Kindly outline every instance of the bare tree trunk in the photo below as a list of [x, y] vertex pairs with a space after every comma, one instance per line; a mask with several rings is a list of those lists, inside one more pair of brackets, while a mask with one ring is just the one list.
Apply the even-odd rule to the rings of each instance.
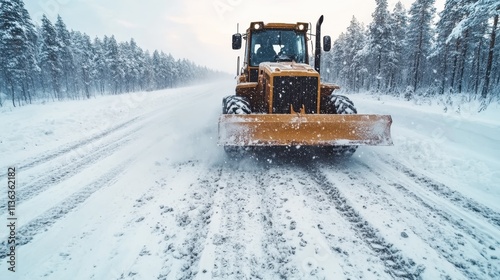
[[10, 87], [11, 93], [11, 97], [13, 106], [16, 107], [15, 102], [15, 88], [14, 83], [11, 78], [12, 77], [6, 77], [6, 86], [7, 88]]
[[446, 83], [447, 71], [449, 70], [447, 69], [448, 63], [447, 59], [448, 57], [448, 44], [446, 44], [445, 47], [445, 52], [443, 62], [443, 68], [441, 84], [440, 94], [444, 94]]
[[464, 42], [465, 42], [462, 48], [461, 58], [460, 65], [458, 83], [458, 93], [462, 93], [463, 81], [464, 72], [465, 72], [466, 57], [468, 49], [468, 44], [466, 43], [468, 40], [469, 31], [468, 28], [465, 32], [464, 38]]
[[455, 91], [455, 84], [457, 68], [458, 60], [458, 54], [460, 46], [460, 38], [458, 38], [456, 43], [455, 48], [454, 60], [452, 70], [451, 84], [450, 86], [453, 91], [454, 93]]
[[413, 85], [415, 94], [417, 92], [417, 88], [419, 84], [419, 78], [421, 63], [421, 57], [423, 41], [423, 32], [424, 31], [420, 30], [419, 35], [418, 50], [415, 55], [416, 55], [414, 65], [414, 81], [413, 79], [414, 84]]
[[12, 103], [14, 107], [16, 107], [15, 102], [15, 92], [13, 87], [11, 87], [11, 91]]
[[482, 37], [480, 37], [480, 42], [479, 40], [478, 48], [476, 56], [476, 73], [474, 89], [476, 95], [478, 94], [480, 77], [480, 63], [481, 59], [482, 47], [483, 42], [482, 41]]
[[418, 91], [417, 90], [417, 87], [419, 82], [418, 75], [419, 77], [420, 59], [420, 49], [419, 52], [418, 51], [415, 58], [414, 67], [413, 79], [414, 85], [413, 83], [414, 92]]

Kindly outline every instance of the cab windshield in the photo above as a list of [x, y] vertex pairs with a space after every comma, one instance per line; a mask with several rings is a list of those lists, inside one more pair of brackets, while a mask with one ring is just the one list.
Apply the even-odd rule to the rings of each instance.
[[250, 66], [257, 66], [262, 62], [294, 61], [298, 63], [306, 63], [305, 37], [304, 33], [296, 32], [292, 30], [263, 30], [261, 31], [255, 31], [252, 35], [251, 39], [250, 60]]

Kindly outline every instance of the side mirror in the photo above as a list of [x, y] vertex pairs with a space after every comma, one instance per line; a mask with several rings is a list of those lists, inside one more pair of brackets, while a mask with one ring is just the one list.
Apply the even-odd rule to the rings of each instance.
[[233, 50], [237, 50], [241, 48], [242, 42], [242, 35], [239, 33], [235, 33], [237, 34], [233, 34], [232, 39], [232, 48]]
[[323, 49], [326, 53], [327, 52], [331, 50], [331, 37], [329, 36], [324, 36], [323, 39]]

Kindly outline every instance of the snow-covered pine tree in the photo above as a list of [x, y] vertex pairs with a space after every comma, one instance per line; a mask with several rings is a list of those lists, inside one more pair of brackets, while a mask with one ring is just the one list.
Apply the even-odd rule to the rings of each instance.
[[449, 40], [448, 38], [454, 27], [461, 19], [460, 15], [462, 10], [461, 3], [464, 0], [447, 0], [445, 3], [444, 9], [440, 14], [440, 18], [437, 24], [436, 62], [438, 63], [438, 67], [441, 79], [439, 92], [442, 94], [449, 91], [453, 91], [455, 78], [454, 80], [453, 74], [456, 68], [455, 64], [451, 62], [453, 57], [456, 57], [456, 49], [459, 44], [456, 40]]
[[149, 91], [154, 90], [154, 87], [153, 87], [155, 79], [155, 74], [153, 68], [153, 64], [152, 57], [149, 51], [150, 50], [146, 50], [144, 54], [144, 58], [145, 64], [144, 69], [142, 73], [141, 82], [142, 83], [141, 87], [145, 90]]
[[58, 15], [57, 20], [54, 26], [56, 31], [57, 37], [57, 42], [59, 49], [59, 55], [61, 62], [62, 77], [65, 88], [66, 94], [74, 93], [76, 94], [77, 89], [73, 87], [76, 83], [74, 74], [75, 72], [75, 65], [73, 57], [73, 48], [71, 42], [71, 38], [70, 34], [65, 25], [60, 15]]
[[346, 33], [341, 33], [338, 38], [334, 41], [332, 50], [326, 58], [327, 60], [324, 65], [328, 65], [329, 73], [329, 81], [341, 84], [342, 87], [353, 91], [357, 91], [363, 86], [367, 78], [366, 60], [367, 62], [366, 49], [367, 39], [365, 27], [353, 16], [349, 25]]
[[491, 85], [492, 77], [492, 69], [498, 69], [498, 57], [495, 61], [495, 47], [497, 38], [497, 34], [499, 26], [500, 6], [500, 2], [497, 0], [484, 0], [471, 3], [467, 6], [467, 11], [470, 16], [462, 20], [453, 30], [453, 34], [459, 33], [461, 29], [466, 29], [485, 22], [490, 23], [489, 44], [484, 81], [481, 93], [482, 97], [486, 98], [491, 88], [499, 85]]
[[118, 44], [114, 36], [108, 37], [105, 36], [104, 40], [105, 54], [105, 59], [109, 69], [110, 79], [110, 84], [112, 84], [112, 94], [118, 94], [121, 90], [121, 82], [124, 75], [124, 71], [122, 63], [121, 56], [119, 51]]
[[162, 51], [161, 53], [160, 51], [160, 64], [161, 70], [160, 68], [161, 76], [162, 76], [164, 80], [162, 82], [162, 89], [170, 87], [169, 86], [169, 80], [171, 79], [170, 74], [171, 76], [171, 71], [167, 68], [168, 62], [168, 55], [166, 54]]
[[60, 46], [58, 42], [57, 35], [55, 28], [47, 17], [43, 14], [42, 20], [41, 37], [40, 56], [40, 60], [42, 71], [42, 79], [48, 79], [51, 86], [54, 97], [60, 100], [64, 97], [61, 92], [62, 69], [61, 54]]
[[90, 98], [92, 94], [92, 85], [94, 81], [95, 76], [94, 51], [90, 38], [87, 34], [81, 33], [77, 31], [73, 31], [71, 34], [71, 41], [73, 57], [75, 68], [75, 89], [78, 93], [82, 90], [85, 97]]
[[495, 17], [498, 17], [500, 6], [500, 2], [489, 0], [480, 1], [472, 0], [447, 0], [438, 25], [438, 52], [442, 58], [441, 65], [442, 72], [441, 93], [447, 88], [454, 92], [461, 92], [465, 89], [478, 93], [482, 84], [481, 92], [484, 98], [489, 90], [491, 78], [495, 64], [494, 56], [495, 48], [496, 34], [498, 27], [498, 22], [495, 26]]
[[431, 54], [433, 43], [433, 34], [432, 23], [435, 13], [434, 0], [416, 0], [411, 6], [409, 13], [410, 17], [408, 30], [407, 34], [409, 55], [408, 60], [410, 64], [410, 80], [414, 91], [416, 91], [422, 87], [428, 87], [433, 79], [432, 68], [428, 60]]
[[[446, 72], [443, 71], [443, 75], [440, 92], [443, 92], [445, 87], [449, 87], [448, 91], [461, 93], [470, 85], [471, 75], [473, 75], [472, 66], [475, 60], [481, 56], [481, 49], [484, 49], [484, 40], [482, 39], [484, 32], [484, 26], [469, 26], [460, 30], [454, 29], [461, 21], [470, 16], [470, 12], [467, 8], [476, 0], [448, 0], [445, 4], [445, 8], [441, 14], [441, 18], [437, 25], [441, 28], [438, 31], [438, 51], [443, 60], [441, 63], [441, 69], [449, 70]], [[445, 80], [450, 82], [446, 85]]]
[[186, 59], [182, 59], [180, 62], [180, 70], [181, 68], [180, 74], [181, 72], [180, 80], [182, 84], [186, 84], [190, 81], [194, 80], [195, 77], [196, 65], [190, 61]]
[[106, 85], [109, 74], [109, 69], [108, 71], [107, 63], [105, 58], [105, 54], [104, 43], [97, 37], [93, 41], [94, 55], [93, 62], [95, 66], [93, 75], [95, 75], [95, 82], [97, 90], [102, 96], [106, 90]]
[[485, 23], [480, 24], [475, 28], [473, 30], [472, 38], [470, 43], [472, 48], [471, 49], [470, 68], [470, 73], [464, 77], [469, 78], [469, 86], [468, 90], [474, 94], [478, 95], [481, 89], [481, 84], [484, 77], [486, 61], [486, 59], [488, 52], [488, 41], [485, 35], [488, 31], [488, 22], [483, 22]]
[[346, 63], [347, 76], [346, 74], [347, 84], [353, 91], [359, 91], [364, 85], [365, 81], [368, 77], [368, 72], [366, 68], [367, 60], [367, 50], [364, 48], [367, 43], [367, 38], [365, 28], [362, 23], [361, 23], [353, 16], [347, 30], [347, 32], [345, 40], [346, 48], [344, 52], [344, 61], [348, 62]]
[[24, 86], [22, 87], [22, 91], [25, 102], [29, 102], [31, 105], [32, 99], [32, 95], [36, 94], [36, 88], [35, 81], [40, 72], [39, 64], [37, 58], [37, 48], [36, 48], [38, 37], [35, 26], [32, 21], [30, 16], [23, 4], [21, 8], [22, 14], [22, 18], [25, 25], [25, 30], [28, 37], [26, 50], [25, 54], [26, 62], [26, 76], [24, 82]]
[[[31, 102], [32, 94], [34, 91], [34, 76], [37, 70], [35, 42], [36, 38], [35, 28], [27, 11], [24, 7], [24, 3], [20, 0], [0, 0], [0, 77], [2, 81], [3, 87], [11, 96], [13, 106], [15, 106], [16, 93], [20, 93], [25, 102]], [[20, 99], [18, 96], [18, 104], [20, 104]]]
[[157, 49], [153, 52], [152, 59], [152, 70], [154, 74], [154, 84], [153, 89], [157, 90], [161, 88], [162, 80], [164, 80], [164, 77], [162, 76], [161, 69], [161, 62], [160, 53]]
[[386, 89], [389, 78], [387, 74], [389, 72], [386, 68], [388, 65], [389, 54], [393, 51], [391, 48], [395, 47], [391, 39], [392, 39], [390, 20], [390, 15], [388, 11], [388, 5], [387, 0], [376, 0], [376, 7], [374, 13], [372, 14], [373, 20], [369, 27], [369, 49], [370, 65], [374, 75], [371, 75], [372, 85], [372, 90], [374, 87], [377, 92]]
[[130, 43], [128, 41], [124, 42], [118, 43], [118, 47], [120, 55], [120, 66], [123, 70], [122, 91], [127, 92], [131, 92], [134, 83], [133, 78], [133, 72], [135, 68], [135, 60], [132, 56]]
[[388, 84], [390, 92], [396, 92], [405, 86], [407, 70], [405, 66], [406, 64], [404, 59], [407, 48], [406, 34], [408, 23], [408, 19], [407, 12], [401, 2], [398, 2], [395, 6], [391, 16], [392, 37], [390, 41], [391, 45], [391, 51], [388, 58], [388, 76], [389, 80]]
[[125, 87], [128, 92], [136, 90], [140, 88], [139, 84], [142, 67], [144, 67], [143, 54], [142, 49], [138, 47], [133, 37], [130, 41], [120, 45], [124, 60], [126, 65], [125, 76]]
[[167, 87], [171, 87], [170, 88], [174, 87], [178, 74], [178, 70], [175, 61], [174, 57], [169, 53], [166, 57], [165, 59], [164, 66], [166, 71], [168, 71], [167, 80]]
[[345, 72], [341, 71], [344, 69], [344, 52], [346, 48], [345, 43], [346, 33], [341, 33], [337, 39], [333, 43], [332, 50], [324, 58], [331, 60], [324, 63], [324, 65], [327, 65], [329, 71], [328, 81], [340, 84], [345, 88], [346, 87], [345, 80]]
[[131, 54], [134, 56], [135, 60], [136, 70], [133, 74], [135, 75], [135, 86], [138, 90], [142, 91], [146, 90], [144, 81], [142, 81], [144, 74], [146, 70], [146, 63], [147, 63], [146, 59], [146, 54], [144, 50], [137, 45], [134, 39], [131, 39], [130, 46], [131, 44]]

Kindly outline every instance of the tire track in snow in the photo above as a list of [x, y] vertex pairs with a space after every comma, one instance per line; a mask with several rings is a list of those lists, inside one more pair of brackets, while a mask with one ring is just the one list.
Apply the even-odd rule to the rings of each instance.
[[[165, 273], [166, 268], [162, 269], [163, 264], [175, 259], [165, 252], [164, 244], [177, 244], [181, 242], [178, 237], [185, 229], [176, 228], [178, 213], [182, 213], [182, 209], [194, 209], [193, 198], [192, 187], [197, 184], [199, 162], [195, 161], [190, 161], [178, 163], [171, 163], [167, 159], [155, 161], [155, 167], [149, 169], [151, 178], [156, 178], [149, 183], [148, 187], [135, 194], [135, 196], [131, 201], [130, 207], [131, 211], [126, 213], [126, 217], [118, 231], [113, 234], [116, 239], [114, 244], [131, 244], [125, 247], [130, 254], [120, 267], [115, 267], [113, 273], [117, 279], [156, 279], [161, 269]], [[172, 275], [182, 270], [182, 266], [178, 265], [178, 270], [173, 270]], [[117, 246], [115, 250], [123, 250], [124, 246]], [[137, 241], [137, 236], [148, 237]], [[176, 263], [180, 263], [185, 260], [181, 257]], [[192, 179], [185, 182], [187, 176]]]
[[[425, 221], [427, 234], [425, 236], [423, 232], [417, 233], [431, 247], [450, 263], [458, 269], [469, 279], [482, 279], [487, 275], [491, 277], [500, 277], [500, 270], [491, 265], [491, 262], [498, 262], [495, 256], [489, 256], [496, 248], [500, 247], [500, 242], [493, 237], [479, 231], [465, 220], [447, 212], [438, 205], [430, 201], [426, 201], [420, 196], [411, 191], [409, 187], [405, 187], [405, 182], [397, 182], [382, 175], [366, 164], [358, 164], [367, 170], [362, 172], [356, 171], [352, 179], [370, 188], [370, 193], [382, 196], [390, 197], [389, 192], [398, 191], [402, 193], [410, 202], [420, 204], [415, 207], [397, 200], [391, 200], [396, 204], [400, 204], [399, 209], [403, 208], [421, 221]], [[383, 190], [380, 185], [377, 187], [369, 187], [375, 184], [372, 179], [366, 178], [364, 174], [372, 174], [378, 177], [380, 181], [393, 188], [387, 191]], [[454, 234], [447, 234], [446, 224], [450, 225], [454, 230]], [[466, 236], [476, 241], [473, 245]], [[476, 258], [473, 257], [472, 251], [476, 251]], [[438, 216], [440, 221], [433, 222]], [[437, 240], [435, 236], [442, 236]], [[422, 210], [423, 208], [428, 210], [428, 212]], [[428, 219], [433, 216], [433, 220]]]
[[[454, 254], [448, 253], [442, 249], [442, 242], [436, 242], [432, 239], [428, 239], [428, 243], [438, 251], [451, 263], [461, 270], [469, 279], [480, 279], [483, 277], [471, 271], [469, 266], [478, 266], [483, 270], [484, 274], [495, 278], [500, 277], [500, 270], [489, 263], [483, 263], [488, 261], [488, 259], [494, 260], [486, 253], [482, 256], [486, 259], [476, 261], [478, 260], [462, 258], [462, 260], [453, 258]], [[496, 242], [495, 246], [491, 245], [485, 245], [480, 236], [472, 229], [463, 224], [463, 221], [459, 221], [453, 218], [453, 216], [445, 212], [440, 210], [426, 202], [402, 185], [396, 183], [392, 185], [399, 190], [419, 203], [451, 224], [456, 228], [461, 230], [466, 233], [474, 239], [478, 241], [479, 244], [474, 246], [483, 247], [481, 251], [486, 252], [493, 249], [490, 248], [500, 248], [500, 243]], [[448, 244], [451, 246], [450, 251], [451, 251], [457, 247], [453, 244]], [[458, 241], [458, 244], [463, 246], [466, 241]], [[464, 236], [458, 233], [456, 236], [461, 239]], [[463, 261], [467, 261], [469, 265], [463, 263]]]
[[[136, 117], [106, 130], [102, 132], [87, 138], [83, 140], [72, 143], [56, 149], [45, 154], [27, 160], [23, 163], [20, 163], [16, 168], [25, 171], [40, 164], [46, 163], [47, 162], [58, 157], [63, 156], [81, 148], [105, 137], [111, 134], [129, 126], [141, 118]], [[3, 170], [0, 174], [0, 178], [6, 177], [6, 174]]]
[[416, 264], [413, 260], [404, 256], [401, 251], [385, 240], [369, 222], [362, 217], [342, 194], [338, 187], [333, 183], [316, 167], [307, 169], [312, 181], [316, 182], [321, 189], [325, 192], [339, 213], [348, 221], [352, 224], [352, 228], [360, 238], [363, 241], [369, 246], [385, 265], [388, 274], [395, 278], [418, 279], [425, 268], [421, 265]]
[[214, 199], [214, 208], [213, 212], [214, 226], [209, 234], [212, 250], [215, 256], [212, 267], [207, 267], [207, 273], [211, 273], [210, 277], [213, 279], [217, 278], [224, 279], [230, 278], [239, 279], [262, 279], [259, 273], [256, 269], [259, 258], [253, 250], [252, 245], [258, 245], [258, 236], [252, 236], [252, 232], [248, 231], [250, 227], [258, 223], [260, 208], [256, 202], [252, 190], [255, 189], [255, 177], [247, 172], [241, 172], [224, 166], [222, 179]]
[[[81, 204], [97, 191], [102, 188], [111, 185], [126, 168], [131, 161], [127, 161], [115, 167], [92, 182], [56, 206], [43, 213], [37, 218], [24, 225], [17, 230], [16, 243], [16, 247], [18, 248], [29, 243], [37, 235], [46, 231], [60, 219]], [[0, 252], [0, 260], [6, 258], [6, 252]], [[7, 245], [5, 241], [1, 241], [0, 246], [5, 249]]]
[[[73, 160], [63, 161], [50, 169], [51, 170], [44, 171], [44, 175], [39, 176], [36, 181], [21, 185], [18, 191], [17, 199], [17, 203], [20, 204], [41, 193], [56, 184], [60, 183], [69, 178], [79, 173], [84, 169], [109, 156], [131, 141], [135, 135], [146, 127], [140, 124], [145, 122], [149, 118], [154, 117], [156, 113], [163, 111], [161, 110], [155, 110], [139, 117], [136, 117], [105, 132], [97, 137], [93, 137], [72, 146], [77, 147], [81, 152], [69, 151], [64, 148], [61, 152], [51, 155], [55, 158], [64, 155], [70, 156], [70, 152], [79, 153], [83, 153], [82, 157], [72, 157]], [[0, 211], [6, 208], [6, 198], [0, 198]], [[99, 139], [105, 141], [104, 143], [98, 143]], [[41, 161], [36, 164], [47, 164]], [[129, 128], [123, 132], [119, 131], [126, 128]], [[109, 140], [103, 137], [108, 136]], [[134, 124], [137, 127], [133, 128]]]
[[[325, 245], [321, 237], [328, 240], [332, 239], [324, 229], [330, 229], [331, 217], [316, 206], [316, 195], [327, 198], [319, 208], [327, 209], [335, 207], [327, 194], [321, 191], [321, 186], [298, 165], [268, 164], [258, 165], [247, 170], [236, 169], [231, 177], [223, 176], [221, 188], [215, 196], [227, 198], [220, 201], [215, 199], [216, 204], [226, 204], [226, 209], [222, 208], [221, 224], [210, 234], [217, 246], [214, 252], [216, 267], [211, 278], [256, 279], [280, 278], [285, 279], [321, 279], [332, 277], [329, 272], [337, 273], [345, 277], [372, 276], [383, 279], [381, 273], [396, 255], [401, 253], [392, 247], [392, 255], [366, 266], [361, 267], [349, 262], [349, 255], [338, 247], [339, 242], [331, 246]], [[353, 255], [364, 260], [372, 258], [380, 258], [381, 249], [375, 250], [363, 238], [360, 243], [358, 237], [345, 242], [354, 240], [363, 246], [356, 246]], [[259, 224], [257, 243], [251, 243], [260, 247], [262, 252], [255, 252], [254, 248], [249, 249], [246, 229], [249, 223]], [[333, 231], [339, 238], [343, 238], [346, 227], [333, 226]], [[391, 270], [386, 277], [402, 276], [413, 279], [402, 272]], [[249, 217], [242, 208], [250, 206], [254, 208], [253, 217]], [[349, 230], [354, 236], [359, 230]], [[305, 208], [297, 210], [303, 203]], [[345, 223], [352, 224], [347, 218]], [[339, 213], [339, 218], [346, 216]], [[418, 278], [415, 273], [412, 278]], [[301, 214], [307, 212], [306, 216]]]
[[[20, 205], [24, 202], [32, 198], [51, 187], [81, 172], [84, 168], [88, 167], [105, 158], [113, 154], [118, 149], [129, 142], [131, 139], [122, 139], [116, 142], [112, 142], [102, 146], [81, 158], [68, 164], [59, 165], [48, 171], [37, 180], [24, 185], [18, 190], [17, 201], [16, 205]], [[0, 202], [0, 211], [5, 209], [7, 205]]]
[[[215, 256], [212, 264], [206, 265], [212, 279], [305, 279], [323, 279], [327, 276], [325, 268], [311, 263], [306, 263], [310, 253], [315, 251], [313, 243], [305, 240], [313, 240], [308, 227], [310, 223], [305, 222], [303, 217], [293, 217], [298, 211], [292, 211], [296, 202], [300, 200], [301, 196], [294, 184], [295, 176], [285, 168], [277, 167], [269, 169], [266, 165], [258, 164], [254, 166], [235, 166], [224, 170], [220, 186], [214, 201], [213, 217], [214, 221], [209, 236], [209, 251], [203, 254]], [[297, 220], [301, 230], [296, 229]], [[215, 268], [210, 269], [211, 265]]]
[[[393, 278], [388, 274], [384, 274], [385, 270], [384, 263], [380, 261], [376, 253], [362, 240], [360, 241], [352, 227], [351, 223], [341, 216], [328, 196], [315, 181], [311, 179], [308, 172], [301, 170], [296, 173], [300, 177], [297, 181], [302, 187], [302, 194], [303, 204], [315, 212], [307, 213], [310, 218], [309, 224], [317, 228], [320, 235], [315, 237], [317, 245], [315, 249], [316, 253], [313, 257], [313, 261], [329, 264], [334, 261], [333, 257], [339, 259], [338, 263], [342, 270], [343, 275], [337, 275], [334, 279], [340, 278], [345, 279], [355, 279], [374, 278], [378, 279]], [[332, 171], [340, 172], [336, 167]], [[362, 267], [358, 263], [363, 263]]]
[[[329, 222], [331, 217], [323, 213], [311, 199], [314, 194], [306, 192], [306, 186], [316, 184], [309, 178], [304, 179], [301, 167], [303, 163], [281, 163], [279, 159], [276, 164], [263, 164], [265, 172], [261, 172], [257, 177], [258, 186], [257, 191], [262, 203], [261, 223], [264, 230], [264, 236], [262, 240], [262, 248], [266, 255], [265, 262], [268, 271], [272, 272], [271, 277], [283, 279], [324, 279], [341, 277], [342, 273], [346, 273], [342, 268], [342, 259], [337, 257], [324, 242], [320, 232], [323, 224]], [[268, 279], [267, 275], [262, 279]]]
[[190, 190], [184, 196], [182, 202], [187, 204], [185, 209], [181, 209], [165, 208], [165, 214], [170, 215], [170, 220], [174, 221], [175, 229], [166, 229], [164, 240], [168, 244], [163, 251], [166, 258], [165, 262], [157, 278], [161, 280], [170, 279], [174, 277], [176, 279], [192, 279], [199, 273], [198, 269], [200, 258], [202, 254], [208, 233], [208, 228], [211, 222], [213, 202], [213, 197], [217, 190], [222, 173], [221, 167], [213, 167], [206, 171], [209, 173], [202, 177], [198, 177], [197, 182], [193, 183], [189, 186]]
[[258, 190], [258, 195], [261, 197], [262, 203], [261, 223], [265, 234], [262, 243], [262, 248], [266, 255], [264, 264], [266, 270], [274, 272], [273, 276], [283, 279], [300, 279], [302, 276], [300, 267], [295, 263], [291, 261], [296, 252], [298, 244], [290, 243], [287, 239], [287, 228], [284, 226], [287, 222], [283, 216], [283, 205], [284, 201], [278, 195], [275, 188], [285, 187], [281, 184], [275, 185], [274, 182], [279, 180], [281, 176], [277, 174], [272, 174], [272, 172], [265, 172], [268, 174], [257, 174]]
[[414, 171], [402, 164], [393, 160], [389, 162], [384, 160], [388, 164], [394, 167], [394, 169], [399, 171], [414, 181], [419, 185], [431, 191], [437, 195], [446, 198], [456, 205], [465, 209], [482, 217], [495, 226], [500, 227], [500, 213], [496, 212], [488, 207], [477, 202], [470, 198], [466, 197], [458, 192], [453, 190], [449, 187], [426, 176], [418, 173]]

